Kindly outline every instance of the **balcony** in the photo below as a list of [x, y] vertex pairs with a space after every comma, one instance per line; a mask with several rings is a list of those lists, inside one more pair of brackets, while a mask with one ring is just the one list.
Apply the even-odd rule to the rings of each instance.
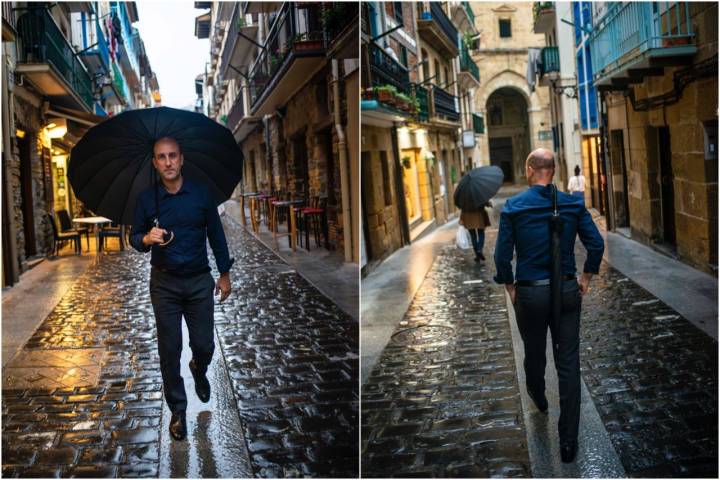
[[533, 28], [534, 33], [541, 34], [546, 33], [551, 31], [554, 25], [556, 9], [555, 8], [555, 2], [534, 2], [533, 7], [533, 17], [534, 21]]
[[2, 42], [14, 42], [17, 35], [17, 29], [15, 17], [15, 13], [13, 9], [14, 4], [11, 2], [2, 2]]
[[662, 73], [662, 68], [689, 64], [697, 49], [690, 19], [690, 5], [685, 2], [674, 3], [664, 2], [625, 2], [611, 4], [606, 14], [594, 23], [590, 43], [595, 86], [626, 88], [629, 83], [638, 83], [644, 76]]
[[464, 42], [462, 42], [462, 47], [460, 53], [460, 70], [458, 74], [458, 80], [462, 88], [468, 89], [480, 86], [480, 72], [477, 65], [472, 58], [468, 49]]
[[242, 13], [247, 14], [251, 13], [253, 14], [264, 13], [268, 14], [278, 10], [282, 7], [284, 2], [272, 1], [248, 1], [244, 2], [241, 2]]
[[93, 82], [86, 69], [78, 59], [73, 48], [64, 36], [52, 17], [44, 8], [34, 8], [26, 11], [18, 20], [17, 25], [20, 44], [18, 49], [19, 59], [16, 72], [24, 75], [42, 94], [51, 98], [53, 102], [59, 105], [89, 112], [93, 112]]
[[406, 94], [410, 94], [410, 84], [408, 70], [390, 55], [375, 43], [367, 44], [369, 59], [371, 78], [371, 84], [373, 87], [387, 85], [393, 85], [398, 91]]
[[320, 3], [306, 5], [286, 2], [278, 13], [270, 29], [264, 48], [254, 63], [249, 78], [251, 108], [253, 115], [260, 116], [271, 113], [279, 106], [285, 103], [289, 97], [299, 86], [304, 84], [324, 64], [326, 51], [325, 35], [320, 24]]
[[546, 87], [556, 80], [560, 78], [560, 63], [558, 47], [553, 46], [551, 47], [544, 47], [541, 52], [542, 65], [540, 71], [540, 80], [539, 84]]
[[[421, 11], [417, 22], [420, 35], [425, 41], [447, 58], [455, 58], [458, 54], [458, 31], [444, 12], [439, 2], [429, 2], [430, 9]], [[417, 5], [422, 8], [423, 3]]]
[[481, 116], [477, 114], [473, 113], [472, 116], [473, 126], [473, 130], [475, 134], [484, 134], [485, 132], [484, 118]]
[[432, 86], [432, 91], [433, 111], [435, 117], [443, 117], [452, 122], [459, 122], [460, 116], [456, 103], [456, 97], [436, 86]]
[[109, 47], [107, 41], [100, 25], [97, 21], [96, 17], [86, 21], [83, 25], [83, 31], [94, 31], [96, 35], [88, 35], [80, 40], [82, 51], [79, 56], [87, 68], [90, 73], [98, 73], [105, 74], [109, 73], [110, 67], [110, 60]]
[[451, 8], [452, 22], [462, 31], [470, 31], [474, 33], [476, 32], [475, 23], [475, 16], [469, 2], [463, 1], [459, 2], [455, 1], [451, 3]]
[[241, 6], [236, 3], [228, 26], [227, 38], [221, 54], [220, 72], [223, 77], [227, 77], [227, 72], [231, 64], [235, 68], [248, 65], [251, 60], [251, 53], [259, 48], [246, 39], [240, 36], [240, 33], [251, 38], [257, 38], [258, 24], [251, 21], [252, 17], [242, 13]]

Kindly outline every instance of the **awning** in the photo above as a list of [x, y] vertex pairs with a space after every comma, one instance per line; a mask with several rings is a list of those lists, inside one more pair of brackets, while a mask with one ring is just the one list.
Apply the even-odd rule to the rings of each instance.
[[51, 104], [49, 109], [46, 114], [48, 116], [62, 117], [85, 126], [91, 127], [105, 120], [108, 117], [100, 116], [94, 114], [68, 108], [57, 105]]

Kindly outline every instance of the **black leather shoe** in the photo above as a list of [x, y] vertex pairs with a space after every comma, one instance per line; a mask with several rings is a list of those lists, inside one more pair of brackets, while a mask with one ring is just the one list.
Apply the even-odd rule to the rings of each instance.
[[535, 395], [532, 390], [528, 389], [528, 394], [540, 412], [546, 413], [548, 409], [548, 402], [544, 394], [544, 393], [540, 396]]
[[562, 462], [567, 463], [572, 463], [575, 459], [577, 451], [577, 444], [571, 445], [561, 445], [561, 458]]
[[211, 389], [210, 384], [205, 374], [199, 372], [197, 369], [193, 358], [190, 363], [189, 366], [194, 379], [196, 393], [201, 402], [205, 403], [209, 402]]
[[186, 421], [186, 416], [184, 410], [172, 414], [170, 423], [169, 427], [169, 431], [172, 437], [176, 440], [184, 440], [187, 434]]
[[486, 259], [484, 255], [482, 254], [484, 253], [481, 253], [477, 256], [483, 261], [487, 260]]

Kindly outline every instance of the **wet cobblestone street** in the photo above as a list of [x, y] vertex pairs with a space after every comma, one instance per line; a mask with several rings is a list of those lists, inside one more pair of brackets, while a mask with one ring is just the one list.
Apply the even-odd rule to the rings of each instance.
[[584, 297], [581, 327], [581, 364], [582, 374], [615, 448], [628, 474], [634, 477], [701, 477], [717, 478], [718, 447], [717, 382], [718, 346], [716, 341], [698, 329], [672, 309], [603, 261], [600, 274], [593, 279], [591, 291]]
[[[149, 258], [131, 250], [118, 254], [103, 255], [73, 286], [3, 372], [2, 410], [3, 422], [2, 439], [3, 477], [112, 476], [158, 477], [162, 412], [164, 404], [153, 314], [148, 292]], [[216, 332], [220, 342], [215, 355], [223, 355], [233, 387], [254, 476], [357, 476], [357, 323], [230, 219], [224, 220], [231, 255], [237, 259], [232, 271], [233, 293], [225, 303], [216, 305]]]
[[436, 260], [402, 321], [362, 389], [362, 474], [367, 477], [408, 476], [479, 477], [498, 476], [513, 477], [530, 475], [530, 467], [504, 294], [502, 288], [492, 283], [488, 265], [475, 264], [471, 256], [457, 250], [454, 245], [446, 247]]
[[[489, 229], [485, 251], [489, 261], [477, 266], [469, 253], [461, 252], [451, 243], [440, 253], [362, 390], [362, 476], [430, 476], [443, 477], [531, 476], [531, 468], [503, 288], [491, 282], [494, 268], [491, 258], [497, 229]], [[628, 476], [635, 477], [717, 477], [717, 343], [672, 309], [604, 261], [599, 275], [593, 278], [590, 291], [584, 298], [581, 325], [581, 373], [603, 424]]]

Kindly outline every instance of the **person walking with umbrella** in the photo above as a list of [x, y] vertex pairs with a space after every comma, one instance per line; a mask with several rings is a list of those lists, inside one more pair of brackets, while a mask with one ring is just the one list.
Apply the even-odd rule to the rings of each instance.
[[[545, 394], [546, 339], [548, 327], [551, 333], [553, 353], [559, 381], [560, 415], [558, 426], [562, 462], [572, 462], [576, 456], [580, 405], [579, 328], [582, 295], [587, 294], [592, 274], [597, 274], [604, 250], [604, 241], [585, 206], [582, 198], [559, 192], [552, 181], [555, 171], [555, 163], [553, 153], [543, 148], [532, 151], [526, 161], [526, 174], [530, 188], [507, 200], [501, 213], [498, 237], [494, 257], [497, 273], [493, 280], [505, 286], [514, 306], [519, 330], [524, 344], [524, 365], [528, 394], [540, 411], [547, 412], [548, 404]], [[574, 247], [577, 235], [587, 250], [587, 257], [581, 277], [576, 278]], [[513, 275], [511, 262], [516, 252], [516, 275]]]
[[[169, 431], [174, 440], [183, 440], [187, 434], [186, 417], [187, 399], [180, 369], [182, 346], [182, 316], [188, 325], [190, 347], [194, 356], [189, 364], [194, 380], [196, 394], [202, 402], [209, 402], [211, 386], [205, 374], [214, 354], [214, 295], [220, 294], [220, 303], [231, 293], [230, 269], [234, 261], [230, 257], [224, 232], [216, 207], [229, 197], [242, 175], [242, 154], [229, 130], [203, 115], [160, 106], [160, 108], [126, 111], [90, 129], [71, 152], [68, 175], [79, 199], [94, 211], [119, 223], [132, 224], [131, 245], [140, 252], [151, 252], [150, 294], [157, 327], [158, 346], [165, 399], [172, 413]], [[206, 245], [208, 240], [213, 251], [220, 276], [216, 283], [211, 274]]]
[[490, 220], [485, 208], [490, 206], [489, 200], [496, 194], [502, 184], [503, 178], [502, 170], [496, 166], [483, 166], [472, 170], [462, 177], [454, 193], [454, 204], [461, 209], [460, 224], [467, 228], [470, 234], [475, 254], [475, 261], [486, 260], [482, 252], [485, 238], [484, 229], [490, 225]]

